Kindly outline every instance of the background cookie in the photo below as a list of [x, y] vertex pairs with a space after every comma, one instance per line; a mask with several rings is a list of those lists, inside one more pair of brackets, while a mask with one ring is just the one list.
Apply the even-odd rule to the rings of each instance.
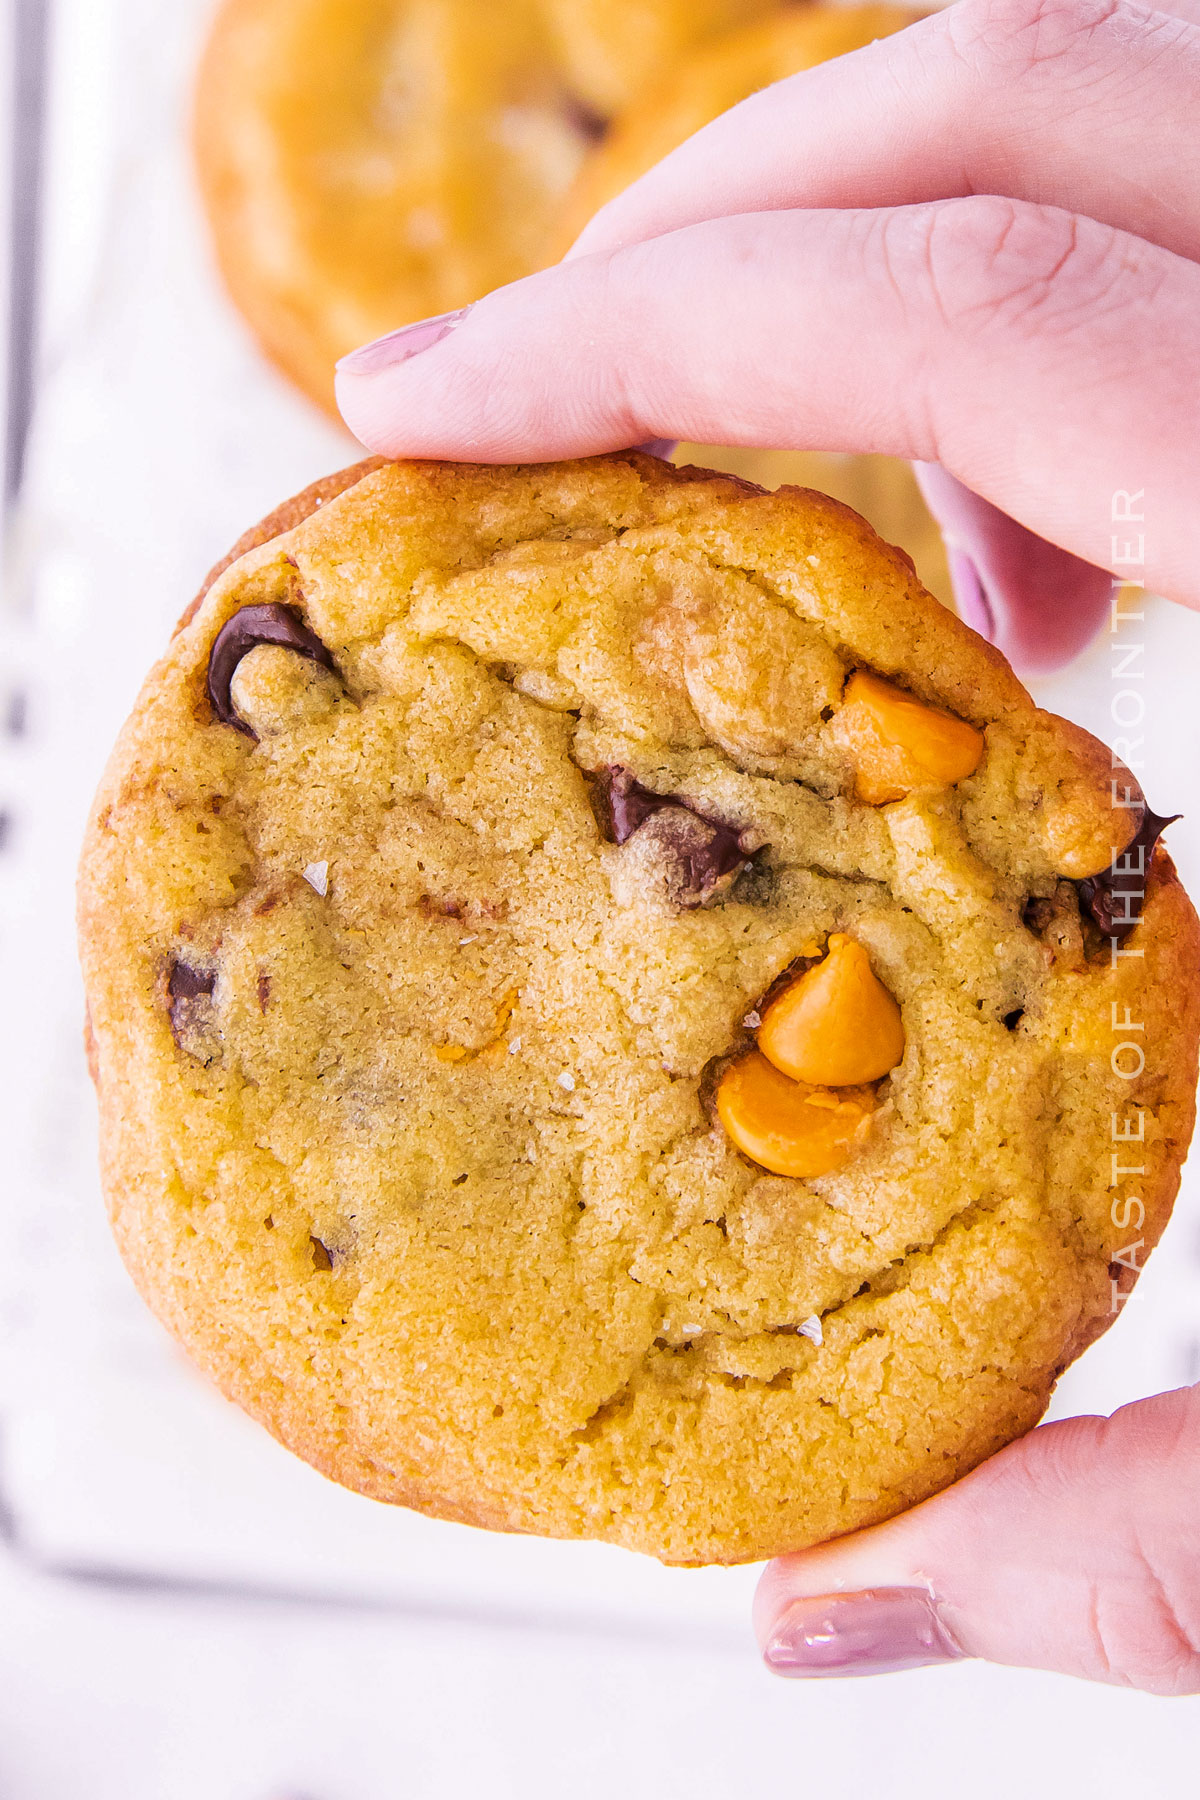
[[[882, 7], [846, 15], [817, 7], [800, 33], [748, 35], [731, 28], [776, 14], [777, 0], [518, 0], [510, 7], [480, 10], [465, 0], [225, 0], [208, 45], [197, 90], [196, 151], [201, 187], [225, 284], [271, 359], [320, 406], [334, 414], [333, 364], [348, 349], [408, 320], [453, 308], [552, 259], [571, 242], [595, 193], [597, 204], [677, 139], [706, 121], [711, 110], [810, 60], [838, 53], [913, 16]], [[953, 598], [941, 540], [907, 465], [890, 459], [704, 447], [699, 460], [772, 487], [791, 481], [833, 494], [866, 515], [887, 540], [906, 544], [925, 585], [948, 605]], [[635, 97], [706, 39], [720, 35], [710, 64], [687, 65], [669, 94], [665, 136]], [[609, 114], [621, 112], [613, 153], [606, 153]]]
[[574, 90], [604, 119], [630, 104], [641, 91], [698, 44], [779, 10], [781, 0], [544, 0], [544, 9]]
[[762, 0], [544, 0], [481, 5], [475, 0], [226, 0], [213, 29], [199, 76], [195, 136], [198, 172], [221, 269], [230, 292], [269, 356], [309, 395], [333, 413], [333, 363], [353, 347], [410, 320], [456, 308], [546, 262], [562, 201], [612, 105], [624, 104], [665, 58], [702, 40], [710, 31], [765, 11]]
[[562, 213], [556, 253], [563, 255], [595, 212], [706, 124], [762, 88], [899, 31], [920, 16], [916, 9], [880, 4], [851, 7], [818, 5], [772, 13], [762, 20], [682, 56], [616, 118], [587, 159]]
[[[798, 490], [772, 495], [633, 455], [543, 468], [383, 465], [224, 571], [147, 683], [98, 795], [81, 869], [81, 935], [102, 1120], [104, 1177], [120, 1246], [146, 1297], [223, 1389], [328, 1475], [375, 1497], [498, 1528], [606, 1538], [682, 1563], [755, 1559], [879, 1519], [946, 1484], [1038, 1418], [1058, 1371], [1101, 1329], [1165, 1223], [1194, 1114], [1197, 922], [1147, 821], [1144, 913], [1113, 962], [1104, 868], [1142, 811], [1113, 824], [1109, 752], [1034, 706], [1000, 658], [921, 591], [906, 560], [836, 503]], [[774, 1173], [727, 1136], [729, 1070], [788, 1056], [779, 998], [846, 955], [865, 958], [886, 1055], [817, 1080], [826, 1112], [858, 1108], [843, 1157], [803, 1178]], [[1114, 1219], [1109, 1188], [1112, 1114], [1131, 1119], [1143, 1174], [1136, 1244]], [[1146, 1026], [1141, 1069], [1114, 1068], [1112, 1022], [1128, 1010]]]

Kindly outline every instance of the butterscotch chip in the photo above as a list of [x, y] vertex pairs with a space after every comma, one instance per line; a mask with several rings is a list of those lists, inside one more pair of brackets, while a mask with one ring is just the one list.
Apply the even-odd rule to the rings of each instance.
[[[149, 1303], [221, 1387], [309, 1462], [361, 1493], [484, 1526], [614, 1541], [678, 1562], [753, 1560], [879, 1520], [938, 1489], [1038, 1419], [1060, 1370], [1109, 1323], [1136, 1272], [1165, 1225], [1194, 1116], [1200, 928], [1151, 823], [1112, 808], [1112, 758], [1086, 735], [1037, 709], [1000, 657], [921, 590], [907, 561], [841, 505], [797, 488], [775, 493], [631, 454], [540, 468], [388, 463], [318, 489], [218, 577], [149, 677], [96, 798], [80, 870], [81, 941], [100, 1105], [104, 1181], [121, 1250]], [[736, 1098], [740, 1149], [719, 1118], [778, 994], [829, 955], [839, 933], [869, 959], [872, 1033], [895, 1040], [863, 1086], [835, 1085], [859, 1065], [830, 1061], [811, 1088], [776, 1070]], [[982, 761], [961, 780], [868, 805], [834, 725], [850, 675], [864, 670], [982, 734]], [[825, 1165], [806, 1179], [766, 1167], [782, 1085]], [[846, 1009], [834, 993], [813, 1030], [841, 1053]], [[1102, 935], [1104, 909], [1138, 916], [1116, 940]], [[1137, 1181], [1112, 1188], [1114, 1148]]]
[[834, 934], [824, 959], [792, 982], [767, 1006], [758, 1035], [758, 1047], [775, 1067], [796, 1080], [837, 1087], [873, 1082], [892, 1072], [904, 1055], [905, 1040], [901, 1013], [893, 997], [874, 974], [864, 949], [842, 934]]

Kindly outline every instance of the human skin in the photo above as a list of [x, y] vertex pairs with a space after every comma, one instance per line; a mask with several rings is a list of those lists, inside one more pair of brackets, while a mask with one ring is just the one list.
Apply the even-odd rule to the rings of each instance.
[[[563, 264], [486, 297], [461, 315], [400, 330], [342, 363], [338, 397], [350, 427], [380, 453], [505, 462], [580, 456], [657, 438], [892, 454], [914, 459], [951, 540], [968, 615], [1025, 669], [1052, 666], [1083, 645], [1104, 614], [1129, 534], [1144, 531], [1147, 584], [1200, 608], [1200, 515], [1191, 493], [1200, 461], [1200, 0], [1153, 11], [1116, 0], [964, 0], [895, 37], [769, 88], [711, 124], [599, 213]], [[863, 1673], [967, 1656], [1055, 1670], [1163, 1694], [1200, 1692], [1200, 1389], [1180, 1389], [1100, 1417], [1042, 1425], [947, 1491], [891, 1522], [771, 1564], [759, 1586], [755, 1622], [770, 1667], [792, 1676]], [[1113, 495], [1144, 492], [1145, 526], [1113, 529]]]

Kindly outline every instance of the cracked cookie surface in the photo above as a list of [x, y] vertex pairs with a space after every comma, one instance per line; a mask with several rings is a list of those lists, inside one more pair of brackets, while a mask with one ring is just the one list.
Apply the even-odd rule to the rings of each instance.
[[[923, 593], [906, 561], [842, 506], [800, 489], [771, 494], [633, 454], [529, 469], [383, 464], [282, 514], [290, 526], [221, 572], [148, 680], [99, 792], [84, 851], [79, 906], [106, 1189], [121, 1250], [149, 1302], [218, 1383], [292, 1448], [337, 1480], [379, 1498], [495, 1528], [610, 1539], [676, 1562], [739, 1561], [780, 1553], [883, 1518], [943, 1486], [1038, 1419], [1059, 1371], [1111, 1321], [1113, 1260], [1131, 1237], [1112, 1223], [1112, 1115], [1139, 1123], [1140, 1262], [1165, 1225], [1193, 1120], [1197, 1029], [1197, 921], [1161, 846], [1150, 860], [1142, 916], [1115, 963], [1079, 897], [1138, 826], [1112, 807], [1112, 759], [1081, 731], [1036, 710], [1002, 658]], [[745, 1052], [780, 976], [819, 957], [837, 932], [861, 947], [903, 1016], [903, 1060], [876, 1084], [849, 1160], [810, 1181], [773, 1175], [733, 1148], [713, 1108], [720, 1073]], [[982, 733], [983, 759], [966, 779], [866, 804], [839, 716], [855, 674], [882, 680]], [[1114, 1020], [1141, 1023], [1145, 1066], [1130, 1080], [1113, 1068]]]

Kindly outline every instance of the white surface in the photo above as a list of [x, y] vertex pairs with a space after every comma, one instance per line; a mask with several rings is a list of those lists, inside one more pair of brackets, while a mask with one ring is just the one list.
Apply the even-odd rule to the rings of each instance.
[[908, 1800], [1182, 1800], [1195, 1792], [1196, 1707], [1046, 1677], [967, 1664], [869, 1681], [786, 1685], [765, 1675], [748, 1654], [698, 1655], [685, 1645], [639, 1647], [429, 1623], [96, 1591], [31, 1579], [0, 1567], [0, 1719], [0, 1791], [7, 1800], [747, 1800]]
[[[49, 241], [40, 410], [7, 610], [0, 620], [0, 675], [28, 690], [29, 734], [0, 742], [0, 797], [21, 796], [14, 846], [0, 856], [0, 973], [9, 1028], [0, 1037], [5, 1186], [0, 1194], [0, 1484], [14, 1512], [16, 1555], [0, 1565], [0, 1793], [8, 1800], [253, 1797], [364, 1800], [396, 1796], [627, 1794], [696, 1800], [773, 1786], [925, 1797], [1075, 1794], [1106, 1796], [1190, 1792], [1200, 1702], [1160, 1703], [1045, 1678], [970, 1667], [869, 1682], [785, 1688], [757, 1670], [746, 1631], [750, 1571], [670, 1572], [612, 1549], [498, 1538], [383, 1509], [333, 1488], [282, 1452], [188, 1371], [135, 1298], [107, 1237], [94, 1169], [94, 1111], [81, 1053], [70, 887], [83, 816], [103, 757], [143, 674], [207, 565], [277, 500], [353, 456], [353, 446], [267, 371], [216, 289], [190, 191], [181, 123], [205, 5], [189, 0], [59, 0]], [[1064, 1381], [1055, 1411], [1100, 1410], [1199, 1374], [1200, 1194], [1191, 1180], [1167, 1237], [1124, 1318]], [[1200, 619], [1151, 607], [1147, 787], [1161, 807], [1191, 809], [1171, 848], [1200, 891], [1200, 721], [1179, 671], [1200, 661]], [[1042, 697], [1105, 735], [1111, 690], [1106, 642]], [[38, 1565], [165, 1582], [154, 1594], [48, 1579]], [[236, 1598], [245, 1586], [366, 1604], [333, 1608]], [[169, 1591], [180, 1580], [212, 1583], [211, 1599]]]

